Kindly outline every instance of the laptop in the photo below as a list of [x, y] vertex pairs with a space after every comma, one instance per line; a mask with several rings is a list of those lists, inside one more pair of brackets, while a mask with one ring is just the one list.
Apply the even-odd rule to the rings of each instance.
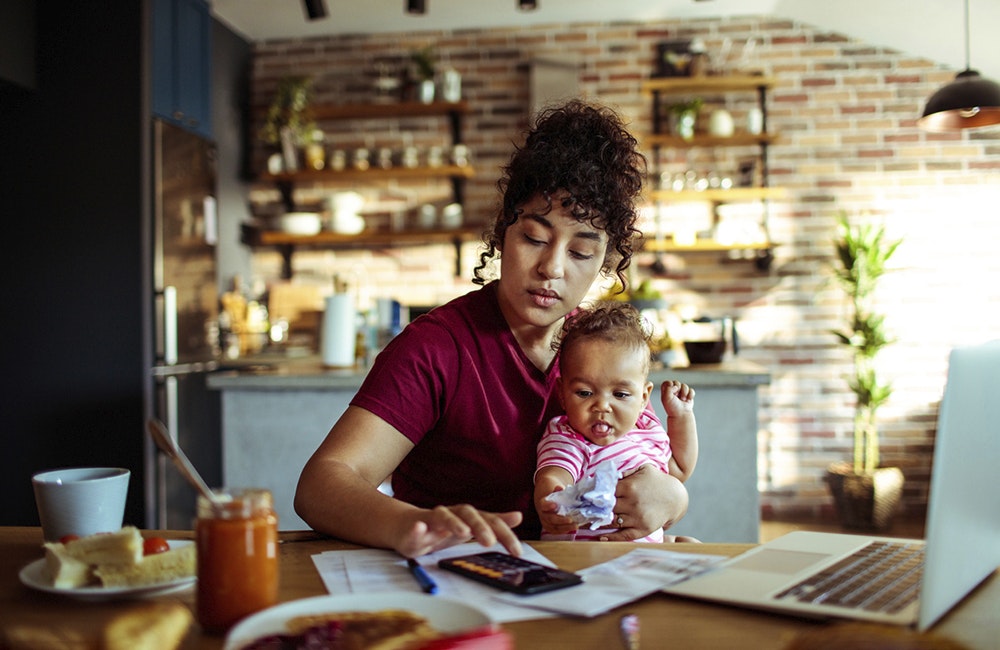
[[[1000, 494], [995, 479], [1000, 450], [1000, 340], [976, 346], [957, 348], [951, 351], [944, 397], [940, 405], [926, 525], [926, 541], [832, 533], [793, 532], [734, 557], [710, 571], [663, 589], [666, 593], [756, 609], [819, 618], [841, 618], [913, 626], [925, 631], [1000, 566]], [[883, 563], [900, 557], [906, 566], [895, 574], [884, 568], [876, 568], [877, 579], [856, 577], [866, 563], [851, 556], [874, 548]], [[878, 593], [861, 595], [865, 588], [878, 581]], [[893, 594], [896, 587], [909, 592], [913, 599]], [[849, 575], [832, 577], [838, 571]]]

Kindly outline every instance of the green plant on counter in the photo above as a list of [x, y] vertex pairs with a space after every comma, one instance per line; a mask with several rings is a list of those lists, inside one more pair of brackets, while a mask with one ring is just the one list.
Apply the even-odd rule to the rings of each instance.
[[853, 461], [855, 474], [870, 473], [880, 466], [879, 449], [879, 437], [876, 419], [877, 410], [887, 402], [892, 393], [891, 385], [881, 380], [876, 372], [875, 361], [879, 352], [894, 341], [887, 335], [884, 316], [873, 309], [873, 299], [880, 280], [888, 270], [887, 264], [902, 240], [887, 241], [884, 227], [866, 224], [852, 225], [844, 214], [839, 221], [839, 235], [835, 242], [837, 261], [834, 270], [835, 276], [850, 301], [850, 310], [845, 329], [832, 331], [841, 343], [853, 349], [854, 369], [848, 383], [856, 398], [853, 433], [854, 437]]
[[309, 141], [316, 126], [312, 116], [311, 105], [313, 91], [311, 78], [300, 76], [288, 76], [280, 80], [274, 97], [268, 109], [263, 127], [260, 133], [261, 139], [270, 144], [280, 144], [283, 130], [289, 130], [296, 144], [303, 145]]

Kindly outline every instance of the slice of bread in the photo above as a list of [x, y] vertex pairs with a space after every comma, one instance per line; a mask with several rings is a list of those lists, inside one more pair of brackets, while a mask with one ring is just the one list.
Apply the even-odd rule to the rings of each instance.
[[93, 581], [93, 576], [90, 565], [71, 556], [67, 553], [62, 543], [44, 543], [46, 567], [53, 584], [57, 588], [73, 589], [84, 586]]
[[64, 546], [65, 552], [70, 556], [84, 563], [94, 565], [105, 565], [114, 564], [133, 565], [139, 562], [143, 556], [143, 541], [138, 529], [133, 526], [127, 526], [113, 533], [100, 533], [84, 537], [68, 542]]
[[193, 619], [190, 609], [179, 602], [152, 602], [131, 609], [117, 616], [104, 627], [103, 650], [172, 650], [178, 647], [186, 635]]
[[173, 548], [168, 551], [144, 556], [139, 562], [132, 565], [118, 564], [100, 564], [95, 568], [94, 573], [105, 587], [133, 587], [157, 584], [181, 578], [190, 577], [196, 575], [196, 548], [193, 543]]

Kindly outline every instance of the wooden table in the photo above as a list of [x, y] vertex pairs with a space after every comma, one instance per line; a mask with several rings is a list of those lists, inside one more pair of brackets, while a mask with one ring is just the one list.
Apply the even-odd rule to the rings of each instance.
[[[636, 613], [641, 617], [642, 648], [752, 648], [756, 650], [785, 648], [797, 634], [814, 629], [823, 623], [708, 604], [662, 595], [653, 595], [594, 619], [549, 618], [503, 625], [513, 634], [517, 649], [617, 650], [622, 647], [617, 625], [623, 613]], [[0, 631], [12, 625], [66, 628], [85, 638], [94, 638], [112, 616], [137, 605], [135, 601], [85, 603], [32, 590], [21, 585], [17, 575], [22, 567], [42, 556], [40, 528], [3, 526], [0, 530]], [[934, 631], [964, 643], [972, 650], [1000, 649], [1000, 578], [996, 573], [937, 625]], [[319, 539], [311, 532], [282, 532], [280, 600], [285, 601], [327, 593], [310, 557], [325, 550], [357, 548], [333, 539]], [[618, 556], [635, 547], [628, 543], [535, 542], [531, 545], [562, 568], [575, 571]], [[670, 544], [670, 550], [733, 555], [749, 547], [744, 544]], [[190, 649], [221, 649], [223, 636], [204, 634], [195, 624], [183, 647]], [[163, 596], [194, 606], [194, 590]], [[149, 532], [172, 539], [191, 539], [191, 531]]]

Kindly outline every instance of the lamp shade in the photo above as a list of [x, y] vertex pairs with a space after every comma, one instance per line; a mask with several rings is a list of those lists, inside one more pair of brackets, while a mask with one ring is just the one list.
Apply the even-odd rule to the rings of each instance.
[[929, 131], [952, 131], [983, 127], [1000, 124], [1000, 84], [980, 76], [978, 71], [967, 69], [957, 75], [956, 79], [933, 94], [928, 101], [921, 117], [917, 122], [920, 127]]
[[326, 0], [303, 0], [303, 3], [306, 13], [308, 20], [315, 20], [323, 18], [327, 16]]

